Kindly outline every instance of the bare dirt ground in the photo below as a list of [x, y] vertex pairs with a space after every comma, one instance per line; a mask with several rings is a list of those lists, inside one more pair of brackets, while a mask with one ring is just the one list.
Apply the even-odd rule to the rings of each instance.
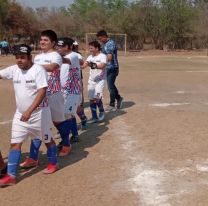
[[[46, 176], [41, 173], [47, 162], [44, 145], [41, 147], [40, 164], [38, 168], [20, 176], [16, 186], [0, 189], [0, 206], [18, 205], [23, 206], [57, 206], [61, 205], [76, 206], [194, 206], [208, 206], [208, 83], [208, 57], [195, 55], [183, 54], [173, 54], [166, 56], [143, 55], [139, 53], [133, 55], [120, 57], [120, 73], [117, 83], [120, 90], [125, 99], [124, 108], [116, 112], [106, 114], [106, 119], [103, 123], [90, 125], [87, 131], [80, 132], [80, 142], [73, 145], [73, 151], [69, 156], [59, 160], [60, 170], [52, 175]], [[7, 157], [9, 146], [11, 122], [15, 107], [12, 85], [10, 81], [0, 81], [0, 129], [1, 139], [0, 144], [4, 157]], [[0, 64], [1, 68], [14, 62], [12, 57], [0, 57]], [[23, 145], [23, 157], [27, 155], [29, 140]], [[104, 102], [108, 103], [108, 94], [106, 90]], [[88, 74], [86, 69], [84, 76], [86, 85]], [[89, 107], [85, 108], [89, 117]]]

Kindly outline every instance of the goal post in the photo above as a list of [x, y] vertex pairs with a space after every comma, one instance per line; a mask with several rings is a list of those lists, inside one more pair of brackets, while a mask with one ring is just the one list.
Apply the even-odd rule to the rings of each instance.
[[[124, 51], [125, 56], [127, 53], [127, 34], [117, 33], [108, 33], [109, 38], [113, 39], [116, 43], [119, 51]], [[97, 33], [86, 33], [85, 35], [86, 51], [87, 54], [88, 50], [88, 46], [89, 42], [97, 39], [96, 34]]]

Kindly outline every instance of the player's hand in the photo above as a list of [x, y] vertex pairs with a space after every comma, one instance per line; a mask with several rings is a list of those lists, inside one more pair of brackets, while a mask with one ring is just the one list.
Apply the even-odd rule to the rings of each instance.
[[91, 69], [98, 69], [97, 64], [92, 62], [89, 62], [89, 67], [90, 65]]
[[22, 115], [20, 119], [20, 121], [26, 122], [30, 119], [31, 115], [31, 112], [29, 111], [25, 111]]

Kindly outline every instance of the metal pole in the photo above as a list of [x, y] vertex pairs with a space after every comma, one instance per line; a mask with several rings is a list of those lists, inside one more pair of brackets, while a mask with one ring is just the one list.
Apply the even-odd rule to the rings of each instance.
[[87, 54], [88, 48], [88, 34], [86, 32], [85, 37], [85, 43], [86, 41], [85, 50], [85, 54]]
[[125, 34], [125, 57], [127, 53], [127, 34]]

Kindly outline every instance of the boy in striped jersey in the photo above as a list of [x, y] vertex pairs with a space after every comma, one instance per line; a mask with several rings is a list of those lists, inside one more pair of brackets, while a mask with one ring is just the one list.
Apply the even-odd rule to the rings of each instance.
[[[42, 65], [48, 74], [48, 83], [47, 94], [49, 101], [50, 111], [51, 109], [52, 120], [55, 126], [59, 132], [62, 139], [63, 145], [62, 149], [59, 154], [59, 156], [65, 156], [69, 154], [71, 150], [71, 146], [69, 137], [70, 129], [70, 121], [65, 121], [64, 110], [64, 99], [61, 92], [60, 77], [60, 67], [62, 64], [62, 57], [56, 52], [54, 48], [57, 42], [57, 36], [55, 32], [51, 30], [46, 30], [41, 32], [40, 46], [42, 51], [42, 53], [35, 56], [34, 63], [39, 64], [37, 65]], [[34, 139], [31, 143], [30, 152], [30, 156], [22, 163], [19, 165], [24, 168], [33, 167], [38, 166], [38, 155], [41, 142], [39, 139]]]
[[72, 49], [73, 44], [74, 40], [70, 38], [66, 37], [59, 39], [57, 45], [57, 49], [59, 53], [63, 56], [64, 60], [67, 63], [62, 64], [61, 69], [61, 73], [60, 77], [61, 81], [62, 91], [65, 101], [65, 115], [68, 120], [71, 121], [71, 130], [73, 137], [72, 135], [71, 141], [73, 142], [77, 142], [78, 140], [78, 135], [77, 124], [75, 114], [76, 116], [77, 109], [81, 101], [81, 94], [82, 90], [80, 66], [79, 57], [78, 59], [77, 53], [73, 52]]

